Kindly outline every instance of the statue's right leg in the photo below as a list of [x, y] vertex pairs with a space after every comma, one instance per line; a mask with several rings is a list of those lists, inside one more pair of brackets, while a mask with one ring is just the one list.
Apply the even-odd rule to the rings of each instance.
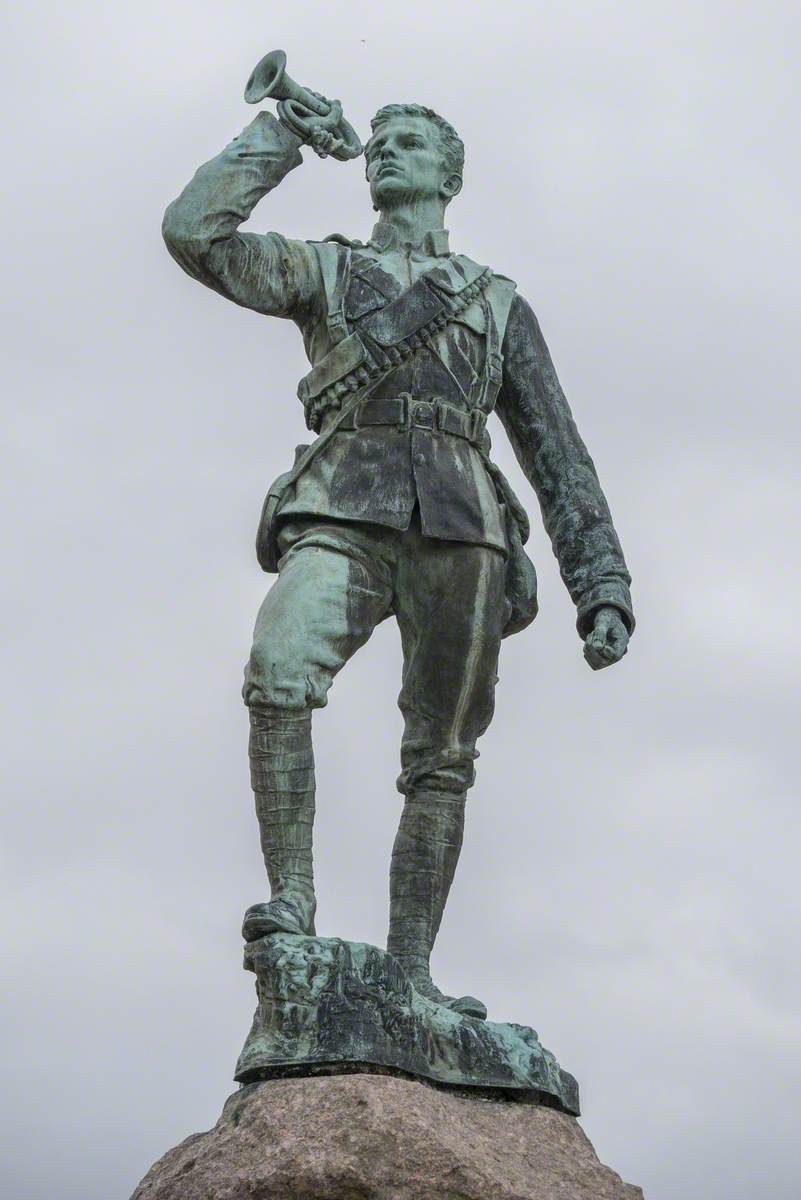
[[243, 696], [250, 713], [250, 765], [261, 843], [271, 889], [271, 901], [252, 906], [245, 915], [242, 935], [249, 941], [275, 931], [313, 934], [316, 904], [313, 877], [312, 831], [315, 808], [315, 782], [311, 727], [312, 709], [325, 705], [334, 675], [365, 641], [392, 604], [388, 576], [361, 551], [358, 537], [348, 536], [348, 527], [294, 521], [282, 537], [282, 556], [279, 573], [258, 614], [252, 651], [245, 675]]

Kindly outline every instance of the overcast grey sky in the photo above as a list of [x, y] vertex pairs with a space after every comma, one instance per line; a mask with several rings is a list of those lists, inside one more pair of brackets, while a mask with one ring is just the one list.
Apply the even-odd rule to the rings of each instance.
[[[253, 620], [266, 585], [251, 548], [264, 490], [306, 434], [294, 389], [305, 363], [295, 328], [230, 306], [180, 273], [160, 242], [161, 211], [195, 169], [252, 118], [241, 89], [260, 54], [283, 45], [294, 77], [341, 100], [358, 131], [381, 103], [409, 99], [430, 104], [454, 122], [468, 145], [465, 189], [449, 213], [453, 246], [513, 277], [537, 311], [581, 430], [595, 458], [632, 570], [639, 627], [625, 662], [596, 676], [588, 670], [536, 507], [498, 427], [495, 455], [519, 483], [534, 518], [542, 613], [532, 629], [504, 644], [496, 719], [482, 743], [463, 859], [435, 956], [441, 985], [482, 995], [495, 1017], [530, 1023], [581, 1084], [585, 1128], [603, 1158], [654, 1200], [797, 1200], [801, 1024], [799, 856], [799, 290], [799, 8], [795, 2], [452, 3], [412, 0], [402, 5], [143, 0], [123, 5], [29, 1], [9, 9], [1, 69], [6, 176], [3, 199], [4, 521], [3, 653], [2, 1052], [1, 1192], [14, 1200], [104, 1200], [125, 1196], [163, 1150], [217, 1120], [253, 1010], [252, 978], [240, 970], [239, 920], [265, 888], [246, 768], [247, 717], [237, 696]], [[383, 943], [389, 858], [397, 815], [399, 643], [389, 622], [340, 677], [317, 725], [319, 932]], [[323, 161], [307, 159], [257, 211], [251, 228], [317, 238], [337, 230], [364, 237], [373, 219], [360, 165]]]

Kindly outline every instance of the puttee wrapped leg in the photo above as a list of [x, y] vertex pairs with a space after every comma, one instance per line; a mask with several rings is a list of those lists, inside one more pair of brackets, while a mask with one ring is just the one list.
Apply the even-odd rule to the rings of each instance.
[[276, 931], [314, 935], [315, 895], [314, 891], [312, 838], [315, 809], [315, 782], [311, 727], [311, 711], [252, 706], [250, 710], [250, 767], [262, 849], [271, 889], [271, 901], [252, 906], [245, 915], [242, 937], [250, 941]]
[[465, 795], [420, 792], [407, 795], [393, 849], [390, 872], [390, 922], [387, 949], [403, 966], [415, 987], [421, 994], [462, 1014], [486, 1019], [487, 1011], [483, 1003], [470, 996], [455, 998], [444, 994], [435, 986], [430, 973], [430, 957], [439, 928], [461, 850], [464, 826]]

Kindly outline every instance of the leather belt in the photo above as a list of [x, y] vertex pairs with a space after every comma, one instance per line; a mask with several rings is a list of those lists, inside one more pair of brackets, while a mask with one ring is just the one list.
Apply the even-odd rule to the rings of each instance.
[[378, 398], [374, 397], [363, 400], [344, 420], [337, 431], [380, 426], [400, 427], [411, 430], [416, 428], [447, 433], [464, 439], [478, 446], [483, 443], [486, 426], [486, 414], [477, 409], [467, 411], [456, 408], [440, 398], [416, 399], [406, 392], [396, 397]]

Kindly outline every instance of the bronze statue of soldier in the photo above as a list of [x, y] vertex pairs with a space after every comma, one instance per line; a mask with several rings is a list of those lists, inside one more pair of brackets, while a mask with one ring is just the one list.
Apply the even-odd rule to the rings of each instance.
[[391, 863], [388, 947], [422, 995], [467, 1016], [486, 1017], [486, 1007], [473, 997], [445, 997], [431, 980], [429, 961], [461, 850], [466, 794], [473, 782], [477, 740], [491, 722], [501, 638], [526, 626], [536, 613], [536, 576], [523, 548], [529, 529], [524, 510], [489, 455], [488, 414], [497, 412], [537, 497], [564, 581], [574, 602], [586, 661], [596, 670], [621, 660], [634, 626], [626, 565], [591, 458], [577, 431], [534, 314], [511, 280], [451, 250], [443, 216], [462, 186], [464, 147], [453, 126], [430, 109], [416, 104], [390, 104], [377, 111], [365, 150], [367, 180], [378, 221], [366, 243], [335, 235], [318, 242], [238, 231], [257, 203], [301, 162], [300, 145], [346, 160], [362, 151], [338, 104], [291, 83], [279, 52], [265, 59], [249, 83], [249, 100], [279, 95], [279, 119], [264, 111], [196, 175], [165, 213], [164, 236], [170, 252], [187, 273], [232, 301], [266, 315], [293, 319], [300, 329], [312, 368], [298, 387], [308, 426], [317, 436], [267, 494], [257, 545], [260, 564], [278, 575], [258, 614], [243, 692], [249, 711], [252, 784], [272, 899], [247, 910], [242, 933], [249, 942], [274, 932], [313, 934], [315, 910], [312, 853], [315, 789], [310, 715], [326, 701], [334, 676], [383, 620], [394, 614], [402, 637], [403, 671], [399, 704], [405, 720], [398, 787], [405, 798]]

